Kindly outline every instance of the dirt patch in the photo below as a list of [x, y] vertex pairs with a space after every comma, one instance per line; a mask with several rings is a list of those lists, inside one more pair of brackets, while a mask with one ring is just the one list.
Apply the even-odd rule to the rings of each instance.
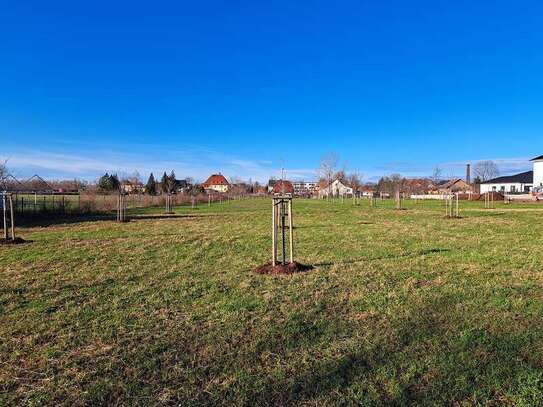
[[32, 242], [23, 239], [19, 237], [14, 238], [16, 239], [9, 239], [7, 240], [3, 238], [0, 239], [0, 245], [11, 245], [28, 243]]
[[487, 197], [488, 195], [490, 200], [497, 201], [503, 201], [504, 199], [504, 195], [498, 192], [495, 191], [489, 192], [481, 194], [473, 194], [472, 199], [473, 200], [477, 200], [484, 201], [485, 199], [485, 194]]
[[257, 274], [291, 274], [303, 272], [313, 269], [313, 266], [309, 265], [305, 265], [297, 262], [288, 263], [284, 265], [278, 263], [274, 268], [270, 262], [253, 269], [253, 272]]

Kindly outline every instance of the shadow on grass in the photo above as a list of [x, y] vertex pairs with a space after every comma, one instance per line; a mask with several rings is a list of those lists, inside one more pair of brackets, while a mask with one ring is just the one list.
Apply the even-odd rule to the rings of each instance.
[[[65, 215], [45, 215], [38, 217], [26, 217], [17, 219], [16, 223], [18, 227], [44, 227], [62, 224], [73, 224], [89, 222], [98, 222], [103, 221], [110, 222], [116, 220], [116, 213], [111, 214]], [[157, 213], [156, 215], [150, 214], [127, 214], [127, 221], [150, 220], [172, 219], [193, 218], [202, 218], [223, 216], [220, 214], [163, 214]]]
[[332, 229], [342, 227], [346, 227], [360, 225], [371, 225], [375, 224], [374, 222], [360, 221], [352, 223], [330, 224], [317, 224], [313, 225], [295, 226], [294, 229], [315, 229], [319, 228], [328, 229]]
[[[281, 378], [267, 377], [263, 379], [266, 397], [254, 393], [255, 400], [276, 405], [309, 404], [319, 401], [323, 404], [360, 405], [408, 405], [414, 403], [433, 405], [449, 405], [468, 400], [473, 404], [483, 404], [494, 400], [498, 405], [505, 395], [520, 405], [540, 405], [543, 401], [543, 373], [522, 355], [525, 349], [537, 345], [540, 335], [527, 335], [523, 330], [503, 328], [496, 330], [485, 328], [493, 324], [490, 320], [482, 326], [480, 319], [471, 317], [485, 311], [474, 309], [467, 312], [457, 306], [462, 299], [456, 296], [436, 294], [405, 304], [401, 312], [384, 317], [389, 322], [376, 328], [371, 321], [365, 330], [384, 329], [384, 332], [373, 332], [363, 341], [352, 342], [334, 356], [322, 361], [318, 360], [309, 368]], [[347, 333], [337, 332], [341, 337]]]
[[475, 210], [467, 209], [464, 211], [468, 213], [470, 218], [477, 217], [493, 217], [506, 215], [506, 212], [496, 212], [495, 213], [496, 209], [483, 209], [479, 210], [479, 209]]
[[391, 259], [400, 258], [404, 258], [424, 256], [433, 254], [450, 252], [450, 249], [440, 248], [432, 248], [418, 251], [410, 253], [398, 254], [393, 254], [385, 256], [375, 257], [364, 257], [353, 259], [349, 259], [338, 261], [333, 261], [317, 263], [312, 264], [316, 267], [323, 267], [335, 265], [345, 265], [371, 261]]

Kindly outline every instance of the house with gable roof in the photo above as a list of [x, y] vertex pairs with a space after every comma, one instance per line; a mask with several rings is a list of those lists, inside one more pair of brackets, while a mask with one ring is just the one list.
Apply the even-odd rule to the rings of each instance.
[[205, 190], [219, 192], [224, 193], [228, 192], [230, 188], [230, 184], [226, 178], [220, 173], [216, 174], [212, 174], [202, 185]]

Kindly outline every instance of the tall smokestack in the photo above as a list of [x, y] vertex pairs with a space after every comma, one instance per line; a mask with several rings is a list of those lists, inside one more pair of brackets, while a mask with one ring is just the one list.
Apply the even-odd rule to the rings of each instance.
[[469, 184], [471, 183], [471, 165], [469, 164], [467, 164], [466, 169], [466, 183]]

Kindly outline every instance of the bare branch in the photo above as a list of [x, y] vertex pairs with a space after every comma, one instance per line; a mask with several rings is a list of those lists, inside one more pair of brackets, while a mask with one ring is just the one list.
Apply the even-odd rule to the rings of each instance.
[[479, 177], [482, 182], [495, 178], [499, 176], [499, 171], [498, 167], [495, 162], [489, 160], [483, 161], [477, 163], [474, 170], [477, 177]]

